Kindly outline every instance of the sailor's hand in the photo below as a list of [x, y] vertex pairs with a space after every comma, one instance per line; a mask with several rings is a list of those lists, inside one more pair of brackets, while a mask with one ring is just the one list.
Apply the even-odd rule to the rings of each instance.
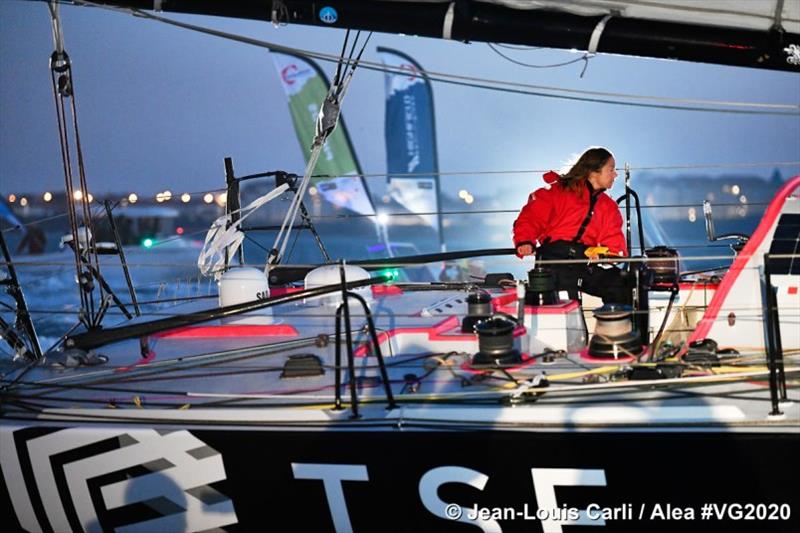
[[517, 245], [516, 252], [519, 257], [529, 256], [534, 254], [534, 249], [532, 245], [527, 243], [523, 244]]

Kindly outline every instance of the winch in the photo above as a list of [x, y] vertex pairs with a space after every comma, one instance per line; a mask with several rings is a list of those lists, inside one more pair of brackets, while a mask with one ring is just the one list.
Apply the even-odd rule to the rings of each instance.
[[534, 306], [551, 305], [558, 303], [558, 295], [556, 287], [555, 276], [551, 270], [542, 267], [538, 267], [528, 271], [528, 284], [525, 296], [525, 304]]
[[478, 336], [479, 346], [479, 352], [473, 356], [472, 367], [497, 367], [514, 365], [522, 362], [521, 353], [514, 348], [514, 331], [517, 325], [515, 321], [500, 315], [495, 315], [476, 324], [475, 329]]
[[492, 315], [491, 295], [484, 291], [477, 291], [468, 295], [467, 300], [467, 314], [462, 321], [461, 331], [464, 333], [475, 333], [475, 326], [479, 321], [487, 319]]
[[680, 264], [678, 252], [674, 249], [663, 246], [658, 246], [645, 250], [647, 260], [647, 269], [650, 274], [647, 280], [650, 290], [670, 290], [677, 286], [680, 278]]
[[599, 358], [617, 359], [621, 357], [638, 355], [644, 351], [639, 336], [633, 329], [631, 320], [632, 308], [626, 305], [612, 304], [607, 304], [593, 311], [593, 315], [597, 320], [594, 334], [590, 341], [588, 351], [589, 355]]

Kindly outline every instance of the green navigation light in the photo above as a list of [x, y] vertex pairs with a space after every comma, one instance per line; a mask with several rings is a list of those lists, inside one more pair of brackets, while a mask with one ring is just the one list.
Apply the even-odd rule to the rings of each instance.
[[387, 276], [390, 278], [388, 281], [390, 283], [395, 281], [399, 279], [400, 275], [400, 270], [396, 268], [387, 268], [379, 272], [380, 275]]

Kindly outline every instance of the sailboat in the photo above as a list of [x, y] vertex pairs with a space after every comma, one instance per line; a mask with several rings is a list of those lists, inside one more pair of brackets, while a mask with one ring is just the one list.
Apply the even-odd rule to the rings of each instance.
[[[30, 531], [192, 531], [280, 526], [306, 530], [512, 530], [571, 531], [582, 525], [616, 530], [797, 530], [800, 508], [797, 491], [800, 397], [796, 385], [800, 367], [800, 259], [800, 175], [787, 181], [767, 208], [757, 229], [742, 242], [730, 267], [714, 276], [682, 275], [677, 256], [662, 248], [629, 260], [639, 279], [636, 311], [591, 311], [600, 305], [561, 298], [546, 275], [534, 269], [525, 280], [493, 271], [481, 279], [427, 283], [397, 283], [394, 269], [430, 262], [513, 254], [511, 249], [470, 250], [358, 261], [334, 261], [299, 269], [281, 265], [282, 248], [271, 249], [266, 269], [246, 268], [235, 261], [244, 218], [282, 194], [294, 192], [292, 208], [299, 214], [314, 158], [304, 176], [275, 175], [277, 188], [245, 206], [240, 201], [239, 177], [227, 163], [227, 213], [213, 223], [199, 266], [219, 280], [219, 306], [194, 299], [119, 323], [90, 324], [66, 334], [52, 350], [31, 349], [36, 332], [23, 311], [15, 328], [4, 322], [4, 337], [12, 333], [17, 357], [0, 362], [0, 510], [12, 528]], [[627, 53], [763, 68], [794, 69], [798, 4], [776, 1], [694, 9], [694, 3], [622, 2], [287, 2], [155, 2], [154, 9], [445, 37], [567, 47], [584, 46], [594, 53]], [[329, 108], [358, 58], [350, 56], [331, 86]], [[322, 112], [313, 145], [319, 150], [336, 123]], [[24, 289], [11, 279], [18, 309], [25, 311]], [[138, 9], [140, 1], [91, 2]], [[710, 238], [717, 238], [710, 208], [705, 216]]]

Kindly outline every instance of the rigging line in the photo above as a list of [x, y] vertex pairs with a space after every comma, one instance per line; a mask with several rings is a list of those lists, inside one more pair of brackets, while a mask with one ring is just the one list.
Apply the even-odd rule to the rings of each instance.
[[495, 43], [488, 43], [500, 48], [504, 48], [512, 50], [526, 51], [539, 50], [543, 49], [546, 47], [539, 46], [517, 45], [504, 43], [494, 42]]
[[[688, 99], [569, 89], [482, 78], [430, 71], [422, 71], [418, 74], [413, 72], [412, 76], [425, 76], [434, 81], [491, 90], [530, 95], [600, 103], [679, 110], [766, 115], [800, 115], [800, 104], [779, 104], [692, 99]], [[154, 15], [137, 9], [119, 8], [96, 4], [85, 0], [74, 0], [75, 5], [84, 5], [127, 14], [222, 38], [277, 51], [330, 62], [338, 62], [339, 58], [334, 55], [290, 47], [187, 23]], [[531, 89], [619, 98], [717, 106], [762, 108], [794, 110], [790, 112], [769, 112], [750, 110], [731, 110], [634, 103], [542, 93], [522, 89]], [[408, 76], [408, 72], [393, 67], [389, 67], [379, 62], [363, 61], [359, 64], [363, 69], [401, 74]], [[517, 86], [521, 89], [510, 89]], [[504, 90], [502, 86], [510, 87]]]
[[[461, 176], [500, 175], [523, 174], [527, 175], [544, 173], [551, 169], [524, 169], [522, 170], [491, 170], [422, 172], [390, 173], [368, 173], [358, 174], [361, 178], [386, 177], [423, 177], [436, 176], [440, 177]], [[725, 168], [733, 168], [786, 167], [793, 167], [800, 166], [800, 161], [781, 161], [779, 162], [737, 163], [701, 164], [658, 166], [630, 167], [630, 170], [679, 170]], [[312, 178], [326, 178], [339, 177], [327, 174], [313, 174]], [[621, 166], [615, 170], [622, 170]]]
[[[430, 80], [453, 85], [484, 89], [492, 91], [559, 99], [565, 100], [644, 108], [662, 109], [680, 111], [709, 112], [735, 114], [748, 115], [781, 116], [795, 116], [800, 115], [798, 111], [785, 112], [781, 111], [765, 111], [734, 109], [716, 109], [685, 106], [640, 103], [621, 101], [605, 100], [603, 99], [550, 94], [518, 89], [505, 88], [482, 84], [461, 82], [438, 78], [434, 76], [428, 76]], [[362, 68], [370, 70], [377, 70], [366, 65]]]
[[495, 47], [493, 43], [488, 42], [486, 43], [491, 50], [504, 59], [512, 63], [523, 67], [544, 69], [549, 68], [555, 68], [569, 65], [592, 58], [593, 56], [586, 57], [587, 55], [564, 62], [545, 65], [537, 65], [523, 62], [506, 55]]
[[[65, 212], [57, 214], [48, 216], [43, 218], [37, 219], [32, 220], [21, 224], [17, 226], [12, 226], [8, 228], [3, 228], [1, 231], [5, 233], [16, 230], [23, 227], [39, 224], [62, 218], [70, 216], [68, 212]], [[101, 211], [99, 207], [95, 213], [92, 218], [95, 219], [99, 218]]]
[[[282, 366], [270, 367], [236, 367], [218, 366], [218, 370], [203, 374], [189, 373], [167, 377], [161, 374], [180, 372], [185, 369], [164, 369], [154, 375], [120, 377], [116, 379], [101, 380], [82, 384], [50, 384], [39, 381], [20, 381], [18, 376], [12, 384], [25, 388], [43, 389], [33, 397], [42, 397], [58, 393], [58, 390], [90, 390], [95, 391], [153, 393], [183, 395], [183, 391], [129, 389], [112, 387], [103, 384], [108, 383], [126, 384], [154, 379], [194, 379], [225, 374], [239, 373], [244, 374], [259, 372], [275, 372], [282, 369]], [[752, 364], [736, 365], [728, 365], [723, 369], [697, 369], [704, 371], [699, 375], [725, 377], [734, 377], [756, 371], [763, 373], [767, 373], [763, 361], [756, 361]], [[549, 376], [550, 379], [559, 381], [570, 380], [587, 374], [608, 373], [617, 369], [620, 365], [611, 366], [575, 371], [566, 370], [562, 373]], [[423, 358], [446, 359], [452, 354], [428, 354], [411, 358], [407, 361], [396, 362], [392, 365], [401, 368], [420, 368], [416, 366], [408, 366], [408, 364]], [[430, 368], [425, 376], [448, 365], [441, 363]], [[653, 367], [655, 363], [632, 365], [639, 367]], [[320, 390], [330, 387], [326, 385], [316, 390]], [[681, 366], [692, 367], [692, 365], [682, 364]], [[329, 365], [324, 365], [328, 368], [335, 368]], [[362, 368], [375, 368], [375, 366], [366, 367]]]
[[277, 356], [284, 354], [289, 350], [305, 348], [314, 344], [317, 336], [280, 341], [264, 345], [222, 350], [200, 354], [195, 354], [176, 359], [157, 360], [149, 363], [145, 366], [137, 366], [124, 375], [118, 374], [115, 369], [101, 369], [79, 375], [65, 375], [39, 380], [40, 383], [59, 383], [79, 379], [83, 380], [84, 384], [119, 381], [129, 377], [139, 377], [143, 375], [156, 375], [160, 373], [172, 371], [176, 367], [183, 370], [262, 357]]
[[[655, 386], [666, 388], [676, 388], [701, 385], [705, 383], [733, 383], [743, 381], [748, 377], [765, 376], [769, 372], [764, 370], [741, 372], [720, 375], [714, 374], [689, 377], [651, 380], [623, 381], [618, 381], [595, 384], [558, 385], [545, 387], [537, 386], [528, 387], [524, 384], [516, 389], [499, 388], [488, 390], [479, 390], [461, 393], [455, 392], [444, 394], [440, 393], [399, 395], [399, 398], [433, 401], [440, 399], [450, 401], [460, 398], [495, 397], [503, 397], [513, 395], [519, 392], [526, 394], [541, 392], [549, 395], [567, 393], [583, 393], [598, 394], [609, 393], [617, 389], [634, 388], [649, 388]], [[317, 399], [328, 398], [325, 396], [308, 396], [297, 394], [266, 394], [254, 393], [250, 394], [234, 393], [199, 392], [186, 391], [188, 396], [214, 398], [243, 399], [283, 399], [287, 398], [308, 399]], [[378, 395], [368, 398], [374, 402], [381, 402], [387, 399], [382, 396]], [[798, 368], [789, 368], [788, 373], [797, 372]], [[315, 390], [323, 390], [331, 387], [323, 386]]]
[[[321, 104], [316, 122], [314, 138], [302, 180], [296, 191], [294, 197], [274, 242], [273, 247], [267, 257], [265, 270], [283, 260], [287, 245], [299, 211], [305, 215], [303, 199], [311, 181], [311, 177], [326, 142], [335, 129], [339, 122], [342, 104], [364, 50], [372, 34], [370, 33], [361, 48], [356, 59], [350, 64], [361, 32], [359, 31], [353, 43], [351, 50], [351, 57], [346, 59], [340, 55], [335, 82], [330, 88], [324, 100]], [[345, 73], [343, 79], [339, 79], [341, 65], [344, 64]], [[344, 51], [349, 35], [349, 29], [345, 38]], [[323, 255], [327, 255], [323, 247]]]
[[[519, 213], [520, 209], [515, 208], [513, 209], [477, 210], [471, 210], [416, 212], [382, 212], [380, 214], [362, 214], [358, 213], [333, 215], [316, 215], [312, 217], [315, 220], [341, 219], [373, 218], [381, 215], [385, 215], [391, 217], [402, 217], [436, 215], [488, 214], [496, 214]], [[666, 204], [660, 205], [641, 206], [643, 210], [645, 208], [652, 209], [700, 207], [702, 204]], [[714, 207], [758, 207], [770, 205], [766, 202], [740, 204], [742, 203], [714, 204]]]
[[346, 51], [348, 42], [350, 35], [350, 29], [348, 28], [345, 33], [345, 36], [343, 40], [342, 49], [339, 55], [339, 61], [337, 62], [336, 69], [331, 85], [336, 87], [340, 84], [342, 76], [342, 70], [344, 63], [343, 59]]
[[[359, 174], [363, 178], [371, 178], [431, 176], [446, 177], [491, 175], [506, 175], [521, 174], [526, 175], [544, 173], [546, 169], [527, 169], [525, 170], [470, 171], [402, 173], [377, 173]], [[723, 164], [703, 164], [660, 166], [631, 167], [631, 170], [672, 170], [718, 168], [748, 168], [761, 167], [800, 166], [800, 161], [781, 161], [779, 162], [741, 163]], [[20, 228], [68, 217], [70, 213], [64, 212], [23, 223], [18, 226], [11, 226], [0, 230], [4, 233], [15, 231]], [[224, 188], [189, 192], [190, 196], [208, 193], [221, 192], [225, 190]], [[654, 207], [687, 207], [694, 206], [694, 204], [667, 204]], [[326, 174], [314, 174], [311, 178], [329, 178], [334, 176]], [[127, 200], [127, 195], [119, 198], [113, 198], [114, 202]], [[733, 206], [738, 204], [713, 204], [717, 206]], [[749, 203], [746, 205], [769, 205], [766, 203]], [[101, 213], [99, 209], [93, 217], [95, 220]], [[643, 208], [653, 207], [655, 206], [643, 206]], [[100, 202], [96, 198], [95, 203]]]
[[[33, 314], [43, 314], [69, 316], [77, 314], [77, 312], [63, 309], [36, 309], [29, 311]], [[726, 306], [720, 309], [725, 311], [756, 312], [768, 310], [766, 306], [757, 307], [745, 306]], [[174, 316], [174, 312], [164, 311], [149, 311], [142, 314], [147, 317]], [[430, 318], [442, 319], [451, 317], [462, 318], [464, 313], [453, 312], [437, 314]], [[330, 318], [330, 314], [314, 313], [304, 313], [303, 318]], [[283, 312], [273, 312], [274, 317], [295, 317], [299, 316], [290, 310]], [[412, 313], [393, 313], [394, 317], [419, 318], [419, 312]], [[685, 304], [686, 309], [701, 310], [708, 306], [703, 304], [688, 305], [688, 300]], [[559, 326], [538, 328], [543, 331], [561, 331]], [[124, 316], [119, 310], [111, 309], [107, 314], [111, 316]], [[650, 310], [664, 311], [664, 306], [660, 305], [653, 305]], [[632, 314], [639, 315], [647, 314], [649, 311], [631, 311]], [[594, 311], [590, 309], [585, 309], [583, 314], [590, 315]], [[693, 328], [679, 330], [682, 331], [693, 331]], [[161, 302], [155, 301], [148, 304], [157, 304]], [[215, 298], [218, 296], [214, 295], [206, 298]], [[791, 350], [784, 350], [785, 355]], [[790, 315], [787, 317], [795, 317], [798, 315]], [[170, 303], [173, 299], [163, 302]], [[363, 314], [357, 316], [363, 319]], [[263, 346], [269, 346], [272, 344], [268, 343]], [[199, 299], [203, 297], [189, 297]], [[671, 331], [680, 331], [676, 328]], [[378, 315], [379, 319], [384, 315]], [[388, 328], [378, 328], [384, 330]]]
[[[548, 169], [524, 169], [522, 170], [501, 170], [487, 171], [483, 170], [467, 171], [412, 172], [400, 173], [364, 173], [357, 175], [362, 178], [413, 177], [428, 177], [433, 176], [442, 177], [521, 174], [527, 177], [531, 174], [547, 173]], [[782, 161], [778, 162], [739, 163], [723, 164], [703, 164], [660, 166], [630, 167], [631, 170], [677, 170], [723, 168], [747, 168], [772, 167], [793, 167], [800, 166], [800, 161]], [[339, 177], [328, 174], [313, 174], [311, 178], [332, 178]], [[685, 176], [679, 176], [674, 179], [679, 179]], [[714, 179], [723, 179], [724, 177]]]

